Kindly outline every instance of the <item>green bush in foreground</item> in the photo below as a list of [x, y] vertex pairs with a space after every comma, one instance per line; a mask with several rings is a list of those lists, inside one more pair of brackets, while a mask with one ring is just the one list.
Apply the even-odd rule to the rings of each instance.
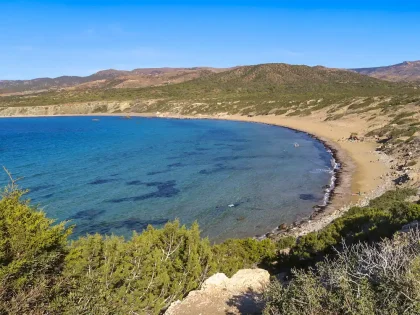
[[173, 301], [181, 298], [190, 291], [196, 288], [210, 275], [215, 272], [216, 266], [213, 260], [212, 249], [207, 239], [201, 240], [197, 223], [189, 229], [176, 222], [166, 224], [162, 229], [149, 228], [141, 234], [135, 233], [130, 241], [125, 241], [122, 237], [112, 236], [103, 237], [97, 234], [81, 238], [71, 244], [69, 253], [66, 258], [66, 265], [62, 275], [69, 285], [67, 289], [68, 293], [60, 303], [68, 310], [75, 314], [85, 313], [104, 314], [128, 314], [136, 312], [158, 313], [162, 309]]
[[[280, 250], [289, 244], [290, 251], [289, 255], [281, 254], [278, 259], [280, 267], [293, 267], [290, 283], [286, 285], [274, 280], [265, 293], [266, 307], [264, 313], [272, 315], [289, 314], [309, 314], [313, 315], [324, 314], [385, 314], [420, 314], [420, 233], [418, 229], [402, 235], [394, 234], [405, 224], [420, 220], [420, 205], [404, 201], [409, 196], [417, 192], [409, 189], [392, 190], [371, 201], [367, 207], [355, 207], [319, 231], [307, 234], [293, 241], [290, 237], [284, 237], [278, 241], [277, 245]], [[296, 269], [296, 267], [309, 267], [305, 269]], [[395, 235], [394, 240], [389, 239]]]
[[420, 314], [420, 230], [416, 229], [404, 234], [396, 236], [393, 240], [387, 239], [376, 245], [369, 245], [360, 242], [352, 247], [345, 247], [343, 251], [338, 253], [335, 260], [326, 260], [317, 264], [315, 269], [311, 269], [307, 271], [295, 270], [290, 284], [284, 285], [277, 281], [273, 281], [265, 294], [266, 306], [263, 314], [272, 315], [278, 315], [282, 314], [293, 315], [309, 314], [314, 315], [356, 314], [367, 315], [381, 314], [385, 315], [398, 314]]
[[283, 264], [288, 264], [293, 267], [299, 265], [306, 265], [323, 258], [327, 254], [334, 254], [336, 249], [344, 239], [347, 244], [353, 244], [361, 241], [368, 242], [377, 242], [386, 237], [390, 237], [405, 224], [420, 219], [420, 205], [403, 201], [409, 196], [415, 194], [415, 191], [410, 189], [398, 189], [400, 190], [389, 191], [377, 198], [373, 199], [367, 207], [354, 207], [324, 228], [316, 232], [313, 232], [299, 238], [295, 245], [291, 246], [290, 255], [283, 257]]
[[45, 217], [43, 213], [31, 208], [27, 202], [21, 200], [22, 192], [8, 189], [4, 191], [0, 204], [0, 314], [23, 314], [31, 312], [36, 313], [43, 313], [37, 310], [44, 309], [54, 295], [60, 280], [56, 277], [61, 273], [64, 267], [64, 260], [67, 253], [67, 238], [72, 229], [65, 228], [64, 224], [53, 225], [54, 221]]
[[42, 213], [21, 199], [23, 192], [15, 190], [5, 190], [0, 201], [0, 314], [156, 314], [197, 287], [213, 273], [221, 271], [231, 275], [241, 268], [251, 267], [260, 262], [275, 256], [275, 246], [269, 239], [262, 242], [253, 239], [229, 240], [219, 245], [210, 245], [208, 239], [201, 239], [198, 225], [194, 224], [188, 229], [177, 221], [168, 223], [161, 229], [155, 229], [150, 226], [140, 234], [134, 233], [130, 240], [115, 236], [89, 235], [69, 243], [67, 238], [71, 233], [71, 228], [66, 228], [64, 223], [56, 225]]
[[[405, 273], [389, 280], [377, 270], [354, 280], [353, 274], [339, 274], [356, 267], [360, 252], [367, 252], [362, 246], [355, 252], [339, 246], [342, 239], [348, 244], [355, 244], [361, 241], [375, 242], [384, 237], [389, 237], [404, 224], [420, 218], [420, 205], [404, 202], [405, 198], [414, 192], [407, 190], [399, 190], [387, 193], [371, 202], [369, 207], [353, 209], [317, 233], [311, 233], [297, 240], [291, 237], [284, 237], [277, 244], [270, 240], [232, 239], [212, 246], [207, 239], [202, 239], [197, 223], [187, 228], [177, 221], [168, 223], [161, 229], [149, 227], [140, 234], [134, 232], [133, 237], [129, 240], [116, 236], [88, 235], [71, 242], [67, 241], [72, 229], [63, 223], [57, 224], [22, 199], [23, 192], [13, 189], [7, 189], [1, 194], [0, 207], [0, 314], [156, 314], [200, 285], [207, 278], [215, 272], [223, 272], [230, 276], [240, 269], [279, 260], [276, 266], [300, 266], [302, 261], [312, 263], [329, 252], [338, 255], [338, 260], [323, 262], [310, 272], [296, 271], [291, 285], [286, 288], [274, 283], [267, 296], [269, 302], [267, 311], [276, 314], [298, 314], [303, 306], [312, 312], [302, 314], [325, 314], [319, 311], [325, 307], [336, 307], [339, 312], [326, 314], [367, 314], [378, 307], [386, 307], [392, 311], [384, 314], [398, 314], [404, 305], [411, 314], [418, 306], [408, 301], [418, 299], [418, 278], [420, 267], [420, 258], [416, 256], [408, 262], [396, 259]], [[276, 251], [291, 247], [290, 255], [276, 256]], [[409, 254], [412, 247], [407, 245], [402, 252]], [[404, 295], [394, 296], [399, 289]], [[385, 301], [384, 296], [393, 297]]]

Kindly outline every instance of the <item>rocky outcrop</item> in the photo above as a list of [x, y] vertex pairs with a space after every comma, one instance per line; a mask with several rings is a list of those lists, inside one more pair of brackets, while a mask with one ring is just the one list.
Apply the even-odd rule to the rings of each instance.
[[270, 276], [267, 270], [260, 269], [244, 269], [238, 271], [232, 278], [228, 278], [225, 274], [221, 273], [215, 274], [204, 282], [200, 290], [191, 291], [183, 301], [177, 301], [172, 304], [165, 313], [165, 315], [195, 315], [199, 314], [203, 315], [248, 314], [261, 314], [263, 306], [261, 296], [264, 288], [269, 282]]

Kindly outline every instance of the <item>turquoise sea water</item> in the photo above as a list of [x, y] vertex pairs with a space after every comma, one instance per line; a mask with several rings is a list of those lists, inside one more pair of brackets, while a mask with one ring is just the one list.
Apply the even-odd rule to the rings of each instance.
[[[124, 119], [119, 117], [50, 117], [46, 118], [10, 118], [0, 119], [0, 164], [5, 166], [15, 177], [24, 177], [19, 182], [20, 187], [31, 190], [27, 196], [51, 217], [60, 220], [71, 220], [76, 226], [74, 236], [97, 232], [130, 236], [133, 230], [141, 231], [149, 224], [159, 227], [169, 220], [179, 218], [182, 223], [190, 224], [197, 219], [205, 236], [217, 241], [230, 237], [242, 237], [259, 235], [268, 232], [282, 223], [290, 223], [311, 213], [313, 206], [323, 202], [324, 194], [323, 186], [331, 182], [331, 155], [320, 142], [303, 133], [283, 128], [260, 124], [211, 120], [188, 120], [145, 118]], [[0, 171], [0, 185], [7, 185], [7, 175]], [[299, 143], [299, 147], [294, 147], [295, 142]]]

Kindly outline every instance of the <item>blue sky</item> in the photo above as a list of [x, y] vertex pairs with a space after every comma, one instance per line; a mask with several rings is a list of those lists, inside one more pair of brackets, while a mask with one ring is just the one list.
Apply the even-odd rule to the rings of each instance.
[[54, 77], [62, 75], [88, 75], [99, 70], [111, 68], [131, 70], [135, 68], [168, 66], [175, 67], [209, 66], [218, 67], [274, 62], [341, 67], [358, 67], [388, 65], [403, 61], [420, 59], [420, 1], [382, 1], [370, 0], [301, 1], [297, 0], [259, 1], [106, 1], [8, 1], [0, 0], [0, 79], [26, 79], [38, 77]]

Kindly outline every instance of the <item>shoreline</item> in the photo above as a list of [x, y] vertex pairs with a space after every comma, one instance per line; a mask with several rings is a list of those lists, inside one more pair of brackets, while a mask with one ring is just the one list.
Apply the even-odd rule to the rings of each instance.
[[[14, 116], [0, 117], [5, 118], [54, 117], [65, 117], [78, 116], [97, 117], [106, 116], [181, 119], [209, 119], [259, 123], [286, 128], [292, 130], [305, 133], [322, 144], [331, 154], [334, 162], [340, 166], [333, 168], [329, 191], [324, 192], [328, 198], [326, 204], [314, 206], [312, 214], [307, 217], [300, 217], [291, 224], [286, 224], [279, 222], [277, 228], [255, 238], [276, 238], [286, 235], [300, 236], [322, 228], [348, 210], [351, 206], [364, 205], [371, 199], [376, 197], [392, 187], [392, 183], [385, 174], [390, 169], [388, 164], [390, 158], [384, 154], [380, 154], [374, 151], [374, 144], [363, 143], [361, 152], [343, 142], [332, 136], [341, 136], [345, 133], [347, 138], [350, 134], [350, 130], [340, 128], [339, 132], [332, 132], [331, 126], [326, 121], [314, 121], [307, 117], [292, 118], [281, 116], [256, 116], [250, 117], [235, 115], [202, 115], [192, 116], [163, 113], [100, 113], [60, 115]], [[372, 153], [376, 155], [377, 161], [375, 170], [371, 168], [372, 164], [367, 164], [366, 153]], [[368, 171], [370, 177], [375, 176], [361, 182], [361, 173], [365, 175], [363, 169]], [[376, 181], [378, 173], [381, 180], [379, 185], [371, 185]]]
[[[330, 150], [333, 157], [341, 166], [335, 170], [335, 187], [330, 193], [328, 203], [324, 206], [315, 206], [311, 215], [305, 217], [301, 217], [291, 224], [281, 224], [276, 228], [257, 238], [276, 238], [287, 235], [300, 236], [321, 229], [340, 216], [353, 206], [365, 206], [372, 199], [381, 195], [386, 191], [394, 187], [392, 181], [387, 175], [390, 170], [390, 157], [383, 153], [376, 152], [376, 143], [360, 142], [350, 142], [343, 140], [348, 138], [355, 127], [351, 126], [350, 130], [345, 129], [337, 133], [341, 136], [337, 139], [331, 135], [327, 121], [313, 121], [307, 117], [291, 118], [283, 116], [255, 116], [251, 117], [234, 115], [222, 115], [218, 116], [206, 115], [191, 116], [181, 115], [174, 115], [163, 113], [159, 115], [147, 113], [136, 113], [131, 116], [184, 119], [211, 119], [246, 122], [259, 123], [281, 127], [305, 133], [323, 144], [326, 150]], [[366, 158], [369, 154], [373, 154], [372, 161]], [[322, 128], [328, 126], [327, 131]], [[372, 167], [374, 163], [378, 167]], [[361, 149], [356, 146], [361, 146]]]
[[[180, 119], [196, 119], [219, 120], [258, 123], [272, 126], [285, 128], [291, 130], [304, 133], [322, 144], [327, 151], [331, 154], [333, 163], [339, 165], [339, 167], [332, 166], [332, 175], [330, 181], [329, 191], [324, 193], [327, 197], [325, 204], [314, 206], [310, 215], [301, 217], [297, 219], [292, 223], [281, 223], [275, 228], [262, 235], [256, 235], [253, 237], [259, 239], [270, 238], [275, 239], [282, 236], [289, 235], [300, 236], [314, 230], [318, 230], [334, 219], [338, 208], [342, 211], [344, 207], [350, 208], [352, 176], [355, 170], [354, 162], [351, 157], [345, 153], [342, 149], [333, 142], [323, 137], [318, 136], [317, 134], [293, 127], [260, 120], [263, 116], [255, 116], [250, 119], [245, 119], [250, 117], [229, 115], [230, 116], [217, 116], [205, 115], [197, 116], [175, 115], [166, 114], [162, 115], [158, 115], [147, 113], [135, 113], [124, 115], [115, 115], [118, 116], [125, 116], [157, 118]], [[322, 226], [318, 226], [320, 222], [323, 222]]]

